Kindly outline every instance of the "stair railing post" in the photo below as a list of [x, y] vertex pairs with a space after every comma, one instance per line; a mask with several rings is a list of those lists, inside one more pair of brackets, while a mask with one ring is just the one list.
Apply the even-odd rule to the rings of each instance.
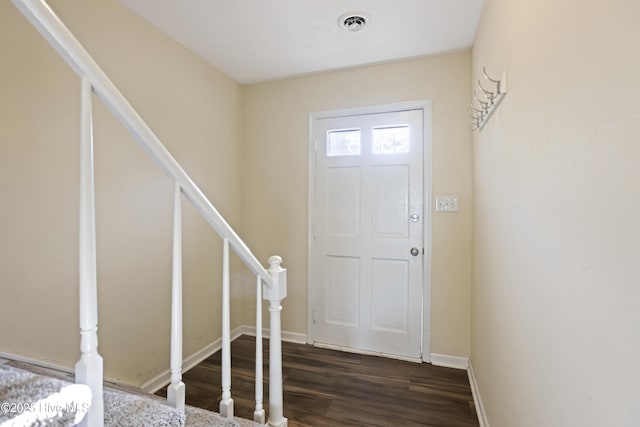
[[256, 337], [255, 384], [255, 394], [256, 404], [254, 412], [254, 421], [260, 424], [265, 424], [265, 411], [263, 405], [263, 367], [262, 314], [262, 279], [257, 275], [256, 288]]
[[79, 197], [79, 317], [81, 341], [80, 346], [81, 356], [75, 367], [76, 383], [88, 385], [92, 393], [92, 400], [90, 410], [83, 420], [80, 426], [102, 426], [104, 421], [103, 396], [103, 360], [98, 351], [97, 325], [98, 321], [96, 254], [95, 201], [93, 153], [92, 100], [92, 88], [88, 79], [82, 77], [81, 84], [80, 186]]
[[269, 365], [269, 416], [268, 425], [274, 427], [288, 427], [288, 421], [283, 415], [283, 399], [282, 366], [281, 323], [281, 313], [282, 309], [281, 302], [287, 295], [287, 271], [281, 267], [282, 258], [278, 256], [272, 256], [268, 259], [269, 267], [267, 270], [273, 279], [273, 287], [264, 286], [264, 299], [269, 301], [270, 322]]
[[225, 237], [223, 249], [223, 269], [222, 292], [222, 351], [221, 355], [222, 383], [222, 398], [220, 402], [220, 415], [231, 420], [234, 416], [234, 403], [231, 394], [231, 360], [230, 327], [230, 289], [229, 266], [229, 240]]
[[171, 358], [170, 362], [171, 382], [167, 390], [167, 398], [168, 404], [184, 413], [185, 407], [185, 385], [182, 381], [182, 347], [183, 343], [182, 334], [183, 307], [182, 306], [182, 226], [181, 203], [181, 186], [176, 182], [174, 186], [174, 210], [173, 233], [172, 282], [171, 317]]

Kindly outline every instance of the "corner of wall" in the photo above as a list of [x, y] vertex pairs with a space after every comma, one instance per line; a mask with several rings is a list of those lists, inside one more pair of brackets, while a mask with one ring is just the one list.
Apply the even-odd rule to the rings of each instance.
[[467, 371], [470, 385], [474, 401], [474, 404], [480, 426], [481, 427], [490, 427], [487, 418], [483, 402], [473, 367], [472, 359], [469, 359]]

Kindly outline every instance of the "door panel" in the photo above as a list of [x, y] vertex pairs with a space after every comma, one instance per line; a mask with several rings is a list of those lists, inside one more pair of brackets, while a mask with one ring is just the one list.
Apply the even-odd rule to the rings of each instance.
[[[315, 189], [314, 270], [316, 274], [312, 285], [313, 317], [312, 334], [316, 342], [353, 349], [406, 357], [419, 358], [421, 354], [423, 239], [422, 208], [423, 181], [422, 110], [411, 110], [398, 112], [362, 115], [315, 120], [313, 132], [316, 140]], [[409, 253], [412, 247], [419, 249], [416, 257]], [[409, 220], [413, 213], [421, 219], [416, 222]]]
[[326, 322], [335, 325], [347, 327], [357, 327], [359, 322], [360, 300], [359, 296], [360, 292], [360, 259], [355, 257], [327, 256], [326, 260], [326, 264], [329, 275], [329, 279], [326, 283], [328, 287], [327, 292], [334, 297], [334, 304], [326, 304]]
[[397, 333], [408, 333], [408, 300], [410, 287], [409, 282], [409, 268], [407, 260], [379, 259], [373, 258], [372, 263], [372, 329]]
[[372, 168], [373, 186], [373, 196], [372, 217], [373, 228], [372, 232], [374, 237], [387, 237], [408, 238], [408, 203], [409, 199], [408, 195], [409, 181], [408, 167], [405, 165], [397, 165], [395, 166], [376, 166]]
[[327, 233], [335, 236], [342, 235], [359, 236], [360, 224], [360, 172], [359, 168], [353, 167], [327, 168], [326, 175], [327, 180], [326, 189], [327, 204], [326, 205]]

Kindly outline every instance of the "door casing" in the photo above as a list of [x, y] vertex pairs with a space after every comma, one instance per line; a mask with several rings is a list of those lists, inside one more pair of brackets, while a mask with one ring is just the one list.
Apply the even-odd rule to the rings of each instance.
[[431, 177], [432, 173], [431, 106], [431, 100], [417, 100], [397, 103], [318, 112], [314, 112], [309, 115], [308, 162], [309, 173], [308, 182], [308, 306], [307, 342], [312, 345], [315, 341], [313, 334], [313, 319], [314, 295], [316, 260], [314, 237], [314, 228], [316, 223], [315, 212], [315, 195], [316, 181], [314, 123], [319, 119], [410, 110], [422, 110], [423, 118], [423, 217], [423, 240], [424, 244], [423, 275], [423, 285], [421, 349], [422, 361], [431, 363], [430, 350], [430, 338], [431, 324], [430, 320], [431, 304], [431, 249], [432, 209], [431, 205], [432, 195]]

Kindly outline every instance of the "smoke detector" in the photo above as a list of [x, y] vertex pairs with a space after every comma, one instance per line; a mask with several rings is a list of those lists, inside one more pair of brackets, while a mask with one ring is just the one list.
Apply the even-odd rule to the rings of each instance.
[[361, 12], [349, 12], [342, 15], [338, 20], [338, 25], [343, 29], [351, 32], [355, 32], [359, 31], [365, 27], [369, 21], [370, 17], [366, 14]]

